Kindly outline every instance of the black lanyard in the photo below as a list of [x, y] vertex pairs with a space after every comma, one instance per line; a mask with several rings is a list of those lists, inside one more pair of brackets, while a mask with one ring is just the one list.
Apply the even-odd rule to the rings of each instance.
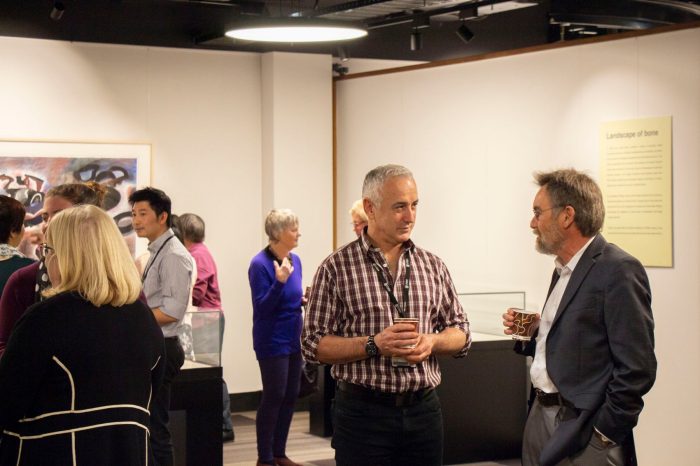
[[157, 251], [156, 253], [150, 261], [142, 276], [142, 283], [144, 282], [148, 274], [156, 259], [164, 247], [168, 242], [169, 241], [175, 237], [175, 235], [172, 235], [166, 239]]
[[407, 317], [408, 315], [409, 292], [410, 286], [410, 255], [407, 250], [404, 256], [405, 274], [403, 290], [403, 307], [400, 306], [398, 301], [392, 290], [392, 289], [386, 276], [383, 272], [383, 267], [378, 264], [375, 260], [372, 261], [372, 265], [375, 270], [382, 285], [386, 291], [393, 306], [398, 313], [400, 317]]

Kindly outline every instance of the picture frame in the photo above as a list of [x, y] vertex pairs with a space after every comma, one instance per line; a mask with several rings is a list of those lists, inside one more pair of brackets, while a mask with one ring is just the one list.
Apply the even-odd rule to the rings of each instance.
[[133, 255], [140, 254], [143, 246], [137, 247], [136, 235], [131, 224], [131, 209], [127, 199], [134, 190], [150, 185], [151, 178], [151, 144], [120, 143], [0, 140], [0, 194], [11, 196], [23, 203], [27, 212], [25, 227], [28, 231], [21, 247], [23, 252], [30, 257], [34, 257], [34, 244], [40, 240], [41, 213], [45, 195], [51, 188], [60, 184], [93, 181], [105, 186], [107, 190], [103, 207], [114, 219]]

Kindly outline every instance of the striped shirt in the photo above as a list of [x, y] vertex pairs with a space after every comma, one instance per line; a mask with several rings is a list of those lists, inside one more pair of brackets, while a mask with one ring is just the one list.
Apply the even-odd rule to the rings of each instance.
[[[439, 332], [449, 327], [458, 328], [467, 335], [466, 344], [454, 357], [465, 357], [471, 342], [469, 326], [447, 268], [437, 256], [415, 246], [411, 240], [405, 242], [399, 259], [396, 279], [392, 280], [387, 262], [379, 249], [372, 246], [364, 232], [360, 238], [344, 246], [324, 260], [317, 271], [312, 283], [302, 337], [302, 351], [307, 361], [318, 362], [316, 354], [319, 342], [326, 335], [353, 337], [375, 335], [394, 323], [396, 311], [372, 264], [376, 263], [381, 266], [400, 305], [408, 309], [407, 316], [419, 318], [419, 333]], [[392, 367], [390, 356], [381, 356], [332, 366], [331, 374], [335, 379], [386, 392], [397, 393], [435, 387], [440, 384], [441, 376], [435, 354], [413, 367]], [[404, 303], [403, 287], [406, 274], [405, 259], [407, 254], [410, 262], [410, 285], [408, 303]]]

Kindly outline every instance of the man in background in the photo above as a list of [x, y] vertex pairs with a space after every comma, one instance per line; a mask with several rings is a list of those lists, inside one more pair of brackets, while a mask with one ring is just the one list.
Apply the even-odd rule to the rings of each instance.
[[151, 404], [150, 416], [151, 426], [150, 433], [151, 445], [156, 466], [171, 466], [173, 462], [173, 452], [170, 432], [168, 428], [171, 384], [184, 362], [184, 353], [177, 336], [178, 330], [190, 301], [191, 282], [194, 266], [192, 258], [184, 246], [175, 236], [171, 228], [171, 200], [163, 191], [149, 187], [133, 192], [128, 199], [132, 209], [133, 226], [137, 235], [148, 239], [150, 256], [142, 274], [143, 290], [147, 302], [163, 332], [165, 338], [166, 366], [163, 382], [158, 392], [154, 394]]

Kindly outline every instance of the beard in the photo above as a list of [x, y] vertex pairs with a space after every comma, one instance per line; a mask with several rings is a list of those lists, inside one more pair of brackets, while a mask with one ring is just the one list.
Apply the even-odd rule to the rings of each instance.
[[533, 230], [533, 234], [537, 235], [536, 242], [536, 250], [542, 254], [555, 255], [560, 248], [564, 240], [564, 234], [555, 227], [544, 231]]

